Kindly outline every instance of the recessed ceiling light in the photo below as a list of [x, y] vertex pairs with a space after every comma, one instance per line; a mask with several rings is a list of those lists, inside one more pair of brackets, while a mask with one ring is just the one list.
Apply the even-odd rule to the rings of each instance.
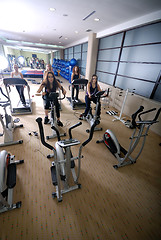
[[95, 18], [94, 21], [100, 21], [100, 19], [99, 18]]
[[60, 41], [59, 43], [61, 43]]
[[39, 40], [42, 41], [42, 39]]
[[50, 7], [52, 8], [49, 8], [50, 11], [53, 12], [57, 9]]
[[75, 33], [78, 34], [78, 31], [76, 29]]
[[65, 40], [69, 39], [67, 38], [66, 36]]

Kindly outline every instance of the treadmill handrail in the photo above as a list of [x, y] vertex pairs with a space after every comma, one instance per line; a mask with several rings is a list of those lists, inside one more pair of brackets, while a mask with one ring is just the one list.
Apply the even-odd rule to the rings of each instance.
[[86, 79], [80, 78], [78, 79], [73, 79], [72, 84], [73, 85], [85, 85], [85, 87], [88, 83], [88, 80]]
[[21, 78], [3, 78], [3, 82], [5, 86], [10, 85], [21, 85], [28, 86], [28, 84], [26, 80]]

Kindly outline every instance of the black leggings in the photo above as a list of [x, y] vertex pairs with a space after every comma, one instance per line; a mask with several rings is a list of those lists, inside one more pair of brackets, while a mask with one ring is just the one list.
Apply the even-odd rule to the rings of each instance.
[[[51, 106], [51, 102], [50, 98], [46, 95], [44, 97], [43, 95], [44, 108], [45, 110], [49, 110]], [[57, 98], [54, 103], [56, 111], [56, 114], [57, 118], [60, 118], [60, 106]]]
[[74, 92], [76, 88], [76, 97], [75, 97], [77, 101], [78, 99], [79, 89], [79, 85], [73, 86], [72, 84], [72, 99], [74, 99]]
[[[86, 107], [84, 114], [84, 116], [88, 116], [87, 115], [90, 109], [91, 103], [92, 102], [94, 102], [96, 105], [97, 101], [97, 98], [94, 97], [90, 98], [86, 95], [85, 97]], [[99, 103], [97, 115], [100, 116], [101, 112], [101, 104]]]
[[22, 86], [16, 85], [16, 88], [19, 94], [21, 102], [24, 104], [26, 104], [25, 98], [24, 95], [24, 86]]

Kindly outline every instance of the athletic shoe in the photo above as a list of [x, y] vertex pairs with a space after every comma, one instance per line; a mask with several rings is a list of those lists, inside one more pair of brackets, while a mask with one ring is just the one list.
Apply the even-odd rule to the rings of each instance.
[[63, 123], [59, 120], [57, 120], [57, 124], [58, 126], [63, 127]]
[[79, 120], [84, 120], [86, 118], [83, 112], [81, 115], [80, 113]]
[[78, 101], [79, 100], [75, 99], [75, 102], [78, 103]]
[[48, 118], [48, 116], [45, 116], [44, 120], [44, 124], [48, 124], [50, 122]]

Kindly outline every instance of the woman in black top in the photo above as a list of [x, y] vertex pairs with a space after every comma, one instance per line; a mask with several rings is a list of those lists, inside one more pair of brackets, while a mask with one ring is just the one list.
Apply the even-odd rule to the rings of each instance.
[[[101, 91], [101, 89], [98, 83], [97, 79], [97, 75], [94, 74], [92, 77], [92, 78], [87, 85], [87, 92], [85, 97], [86, 107], [85, 112], [80, 115], [80, 118], [84, 117], [82, 116], [86, 117], [90, 109], [91, 101], [95, 103], [96, 105], [97, 97], [96, 99], [95, 94], [99, 91]], [[101, 105], [99, 105], [98, 114], [99, 117], [100, 115], [101, 109]]]
[[[49, 122], [48, 115], [50, 105], [50, 101], [49, 94], [51, 92], [56, 92], [56, 91], [58, 88], [61, 89], [63, 94], [65, 95], [66, 93], [66, 91], [56, 79], [53, 72], [48, 71], [45, 76], [45, 77], [38, 90], [36, 95], [40, 95], [39, 94], [45, 87], [45, 92], [42, 93], [44, 104], [45, 115], [44, 124], [47, 124]], [[60, 118], [59, 103], [57, 99], [55, 103], [56, 110], [57, 122], [58, 126], [63, 126], [62, 121], [61, 123]]]
[[[73, 80], [78, 79], [80, 78], [79, 67], [78, 66], [74, 66], [72, 71], [71, 82], [72, 84]], [[76, 92], [75, 101], [78, 102], [79, 87], [79, 85], [74, 85], [76, 86], [72, 85], [72, 99], [74, 102], [74, 92], [76, 88]]]

